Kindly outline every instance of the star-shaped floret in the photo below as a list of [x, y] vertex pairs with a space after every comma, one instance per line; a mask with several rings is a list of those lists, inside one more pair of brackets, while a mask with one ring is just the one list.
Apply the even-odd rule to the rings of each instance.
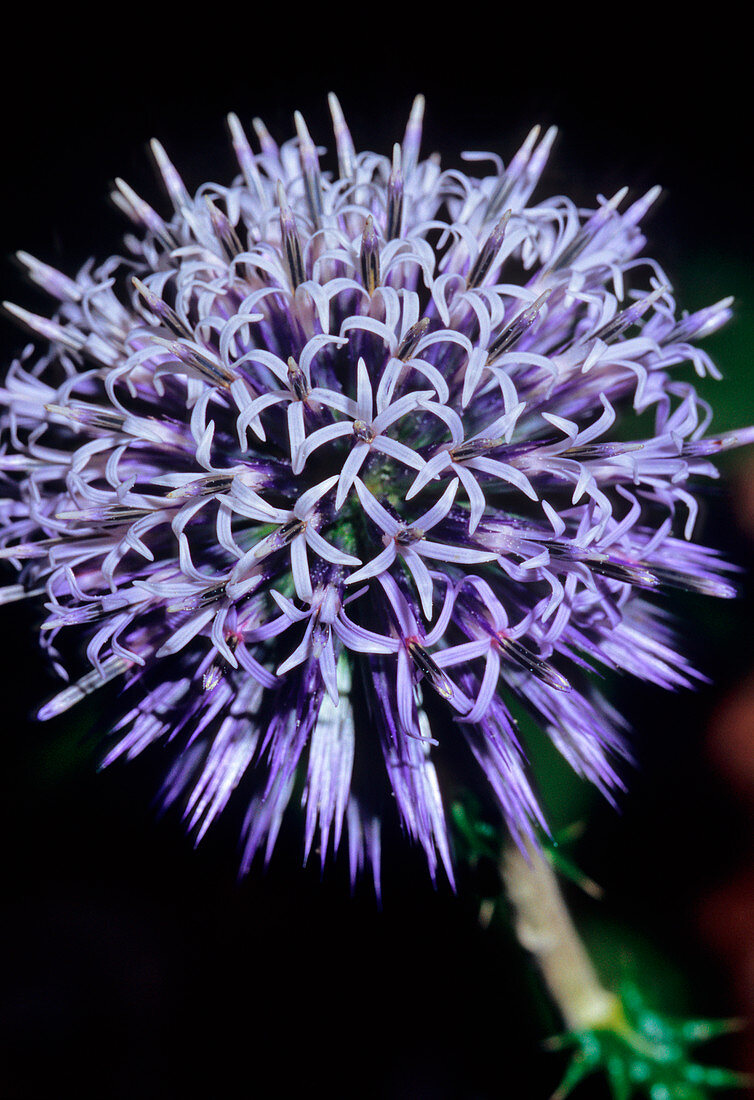
[[240, 514], [263, 523], [277, 523], [277, 529], [263, 538], [243, 554], [232, 570], [227, 590], [231, 599], [238, 599], [256, 583], [256, 572], [261, 561], [269, 555], [290, 545], [291, 569], [295, 590], [301, 600], [312, 600], [313, 590], [307, 554], [307, 546], [322, 559], [335, 565], [348, 566], [361, 565], [361, 560], [333, 546], [320, 535], [318, 529], [319, 519], [318, 504], [333, 487], [338, 479], [336, 474], [303, 493], [291, 510], [273, 507], [254, 491], [242, 486], [232, 500], [233, 509]]
[[421, 470], [425, 464], [423, 459], [408, 446], [387, 435], [387, 429], [403, 417], [420, 410], [432, 410], [433, 403], [427, 401], [434, 391], [417, 391], [404, 395], [375, 416], [372, 386], [365, 361], [360, 358], [357, 370], [357, 396], [355, 400], [335, 391], [318, 389], [311, 394], [318, 401], [346, 417], [311, 433], [298, 448], [293, 457], [293, 471], [297, 474], [302, 472], [308, 459], [318, 448], [340, 437], [353, 436], [353, 446], [343, 465], [338, 481], [335, 503], [336, 510], [341, 508], [370, 451], [375, 450], [415, 470]]
[[465, 577], [459, 588], [465, 584], [473, 589], [480, 603], [488, 613], [489, 618], [475, 617], [464, 623], [464, 629], [470, 636], [467, 642], [446, 648], [436, 655], [435, 662], [441, 669], [465, 664], [481, 657], [485, 660], [485, 670], [472, 708], [464, 717], [467, 722], [479, 722], [487, 711], [498, 689], [503, 658], [535, 675], [544, 683], [557, 690], [570, 691], [568, 682], [547, 660], [532, 651], [519, 639], [527, 634], [532, 624], [532, 614], [528, 615], [514, 627], [510, 626], [508, 615], [490, 587], [481, 577]]
[[526, 404], [520, 401], [512, 410], [497, 418], [484, 429], [464, 440], [463, 422], [456, 415], [455, 422], [449, 422], [451, 433], [451, 443], [438, 451], [425, 463], [406, 495], [409, 500], [434, 479], [449, 470], [455, 473], [466, 491], [470, 505], [469, 533], [474, 534], [487, 506], [485, 495], [474, 473], [480, 473], [512, 484], [532, 500], [537, 500], [537, 495], [528, 478], [516, 467], [488, 456], [508, 441], [518, 419]]
[[307, 609], [299, 609], [290, 599], [273, 589], [271, 594], [283, 614], [266, 625], [266, 638], [288, 628], [291, 624], [307, 621], [304, 637], [299, 645], [277, 669], [277, 676], [283, 676], [312, 656], [318, 661], [325, 686], [335, 707], [340, 699], [337, 678], [337, 664], [333, 641], [333, 633], [352, 651], [378, 653], [394, 652], [395, 647], [391, 640], [354, 623], [346, 616], [338, 589], [332, 584], [317, 586], [309, 600]]
[[399, 555], [409, 570], [415, 583], [424, 615], [428, 619], [432, 617], [433, 594], [432, 578], [423, 558], [462, 564], [476, 564], [495, 560], [496, 554], [474, 546], [451, 545], [427, 539], [425, 533], [446, 518], [452, 507], [459, 483], [459, 478], [453, 479], [435, 504], [411, 523], [403, 523], [390, 514], [357, 476], [354, 485], [364, 511], [383, 532], [382, 540], [386, 548], [367, 564], [348, 577], [347, 584], [357, 583], [372, 577], [378, 577], [390, 567]]

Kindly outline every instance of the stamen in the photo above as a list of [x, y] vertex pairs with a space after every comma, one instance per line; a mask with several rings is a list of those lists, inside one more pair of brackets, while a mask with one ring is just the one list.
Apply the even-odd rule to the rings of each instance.
[[133, 275], [131, 281], [143, 303], [153, 315], [176, 335], [182, 337], [194, 338], [194, 333], [178, 316], [175, 311], [137, 277]]
[[14, 584], [0, 587], [0, 605], [3, 605], [32, 598], [45, 593], [45, 588], [39, 588], [27, 590], [23, 584]]
[[122, 178], [115, 178], [115, 183], [117, 191], [112, 194], [113, 201], [129, 218], [139, 226], [145, 228], [156, 236], [168, 250], [172, 250], [178, 243], [174, 235], [164, 221], [154, 210], [150, 205], [140, 198], [132, 188]]
[[121, 415], [101, 407], [80, 402], [76, 402], [66, 406], [50, 403], [44, 405], [47, 411], [74, 423], [87, 427], [117, 432], [121, 432], [124, 428], [125, 418]]
[[280, 222], [282, 243], [290, 284], [293, 291], [306, 280], [306, 276], [301, 244], [294, 217], [285, 199], [282, 183], [278, 183], [277, 195], [280, 212]]
[[27, 472], [41, 469], [49, 465], [46, 459], [35, 458], [28, 455], [14, 455], [2, 454], [0, 457], [0, 470], [12, 472]]
[[662, 336], [660, 341], [663, 346], [677, 342], [685, 342], [693, 338], [697, 340], [704, 338], [710, 335], [730, 320], [732, 314], [731, 308], [735, 300], [731, 295], [713, 305], [683, 316]]
[[598, 555], [588, 556], [587, 563], [592, 572], [636, 587], [657, 588], [659, 583], [659, 579], [654, 572], [637, 564], [614, 561], [606, 556]]
[[195, 371], [211, 384], [228, 389], [231, 383], [237, 379], [237, 375], [218, 360], [176, 341], [169, 345], [169, 351], [182, 363]]
[[407, 331], [394, 356], [404, 362], [412, 358], [420, 341], [428, 329], [430, 322], [430, 318], [422, 318]]
[[283, 547], [290, 544], [296, 536], [304, 531], [307, 525], [307, 520], [301, 520], [297, 518], [288, 521], [280, 527], [273, 537], [276, 541], [278, 547]]
[[331, 624], [327, 623], [321, 623], [317, 617], [312, 632], [312, 654], [315, 659], [319, 659], [329, 642], [331, 637], [332, 631]]
[[262, 153], [268, 157], [273, 159], [277, 159], [278, 151], [278, 147], [261, 118], [255, 117], [252, 121], [252, 125], [260, 145]]
[[651, 569], [638, 563], [628, 561], [584, 549], [564, 543], [559, 543], [553, 540], [545, 543], [551, 559], [581, 563], [587, 566], [591, 572], [636, 587], [656, 589], [659, 583], [658, 578]]
[[131, 667], [132, 662], [123, 657], [114, 655], [108, 658], [101, 666], [101, 670], [93, 669], [55, 696], [37, 712], [38, 720], [43, 721], [60, 715], [81, 700]]
[[697, 576], [672, 568], [651, 563], [643, 564], [619, 559], [553, 541], [545, 543], [552, 559], [583, 562], [592, 572], [637, 587], [657, 590], [666, 587], [722, 598], [734, 598], [737, 594], [735, 587], [729, 583], [716, 577]]
[[14, 319], [20, 322], [34, 333], [54, 343], [60, 344], [72, 351], [77, 352], [82, 350], [86, 341], [84, 336], [74, 330], [65, 329], [55, 321], [29, 311], [8, 301], [3, 301], [3, 307]]
[[46, 557], [52, 549], [58, 546], [64, 541], [60, 538], [46, 538], [34, 542], [18, 543], [0, 548], [0, 560], [12, 559], [24, 560], [32, 558]]
[[635, 443], [602, 443], [586, 444], [568, 449], [560, 453], [559, 457], [566, 457], [580, 462], [598, 459], [608, 459], [644, 449], [644, 443]]
[[166, 610], [171, 613], [190, 611], [194, 612], [226, 598], [227, 594], [226, 588], [228, 581], [215, 585], [211, 585], [201, 591], [187, 594], [174, 602], [168, 604]]
[[462, 443], [449, 451], [449, 455], [453, 461], [460, 462], [469, 460], [483, 455], [502, 446], [505, 441], [501, 436], [497, 438], [479, 438]]
[[253, 155], [244, 131], [238, 118], [234, 113], [230, 113], [227, 118], [235, 154], [244, 179], [249, 189], [255, 193], [263, 210], [267, 210], [269, 205]]
[[396, 145], [394, 149], [393, 164], [387, 187], [386, 231], [385, 235], [387, 240], [392, 240], [397, 238], [401, 235], [403, 218], [404, 190], [404, 178], [401, 169], [401, 160], [400, 147]]
[[[231, 666], [223, 655], [219, 654], [213, 659], [211, 664], [202, 677], [202, 687], [203, 691], [208, 692], [212, 691], [226, 674]], [[234, 653], [238, 646], [240, 639], [238, 635], [232, 632], [226, 636], [225, 641], [231, 653]]]
[[491, 363], [499, 356], [511, 348], [532, 325], [535, 321], [551, 294], [551, 290], [545, 290], [531, 305], [526, 308], [504, 327], [489, 347], [487, 359], [487, 364]]
[[590, 335], [589, 339], [599, 339], [608, 344], [637, 321], [646, 311], [652, 305], [669, 289], [663, 286], [616, 314], [613, 318]]
[[91, 625], [105, 620], [120, 611], [122, 607], [115, 609], [111, 607], [105, 607], [99, 603], [93, 603], [86, 606], [63, 607], [58, 605], [51, 613], [52, 617], [41, 624], [40, 629], [46, 632], [69, 626], [76, 626], [84, 624]]
[[[503, 206], [512, 191], [515, 184], [528, 164], [534, 147], [541, 131], [541, 127], [536, 124], [529, 133], [524, 143], [501, 176], [500, 181], [490, 198], [485, 216], [487, 220], [491, 220]], [[542, 144], [547, 141], [548, 132]]]
[[424, 539], [425, 535], [424, 531], [414, 527], [404, 526], [393, 536], [396, 543], [402, 546], [409, 546]]
[[652, 565], [652, 571], [657, 580], [661, 585], [689, 592], [721, 598], [735, 598], [738, 594], [735, 586], [718, 578], [696, 576], [667, 567], [663, 567]]
[[223, 657], [213, 660], [210, 666], [203, 675], [202, 680], [202, 690], [207, 693], [215, 689], [225, 675], [229, 666]]
[[192, 203], [191, 198], [181, 177], [169, 158], [162, 144], [156, 139], [151, 139], [150, 148], [170, 199], [177, 212], [184, 212], [191, 209]]
[[233, 474], [214, 474], [204, 477], [199, 477], [166, 493], [167, 499], [183, 501], [187, 499], [205, 496], [209, 496], [228, 491], [232, 486], [234, 478]]
[[751, 441], [753, 434], [751, 429], [741, 429], [729, 432], [717, 437], [688, 441], [682, 445], [680, 453], [685, 457], [700, 457], [718, 454], [726, 450], [744, 445]]
[[380, 284], [380, 260], [379, 245], [371, 213], [367, 218], [362, 237], [360, 256], [361, 275], [363, 285], [371, 297], [376, 289]]
[[209, 587], [202, 592], [199, 598], [199, 602], [202, 607], [218, 601], [226, 596], [226, 581], [221, 584]]
[[508, 210], [500, 220], [479, 252], [476, 259], [467, 276], [466, 283], [467, 289], [473, 289], [481, 285], [493, 264], [499, 252], [503, 242], [507, 225], [512, 212]]
[[329, 93], [328, 100], [333, 124], [337, 153], [339, 175], [340, 179], [350, 179], [354, 175], [355, 151], [353, 142], [337, 97], [333, 93]]
[[275, 532], [261, 540], [254, 552], [254, 558], [261, 559], [291, 544], [296, 536], [300, 534], [306, 529], [308, 521], [294, 518], [281, 525]]
[[293, 114], [299, 141], [299, 152], [302, 168], [307, 202], [312, 218], [313, 225], [315, 229], [321, 226], [323, 210], [322, 205], [322, 187], [317, 152], [301, 113], [297, 111]]
[[292, 356], [288, 360], [288, 382], [291, 389], [299, 401], [306, 401], [309, 395], [309, 390], [305, 374], [300, 368]]
[[25, 251], [18, 251], [16, 255], [18, 260], [26, 267], [30, 278], [47, 292], [62, 301], [80, 301], [82, 297], [82, 289], [76, 282], [49, 265], [38, 260]]
[[419, 94], [414, 99], [404, 135], [402, 150], [402, 155], [404, 171], [406, 178], [410, 175], [417, 163], [421, 142], [423, 120], [425, 105], [424, 95]]
[[372, 444], [375, 438], [375, 433], [373, 429], [363, 421], [356, 419], [353, 423], [353, 435], [361, 442]]
[[407, 638], [406, 645], [408, 652], [422, 676], [426, 678], [434, 689], [441, 697], [448, 699], [453, 696], [453, 685], [445, 674], [434, 661], [430, 654], [419, 642], [416, 638]]
[[224, 212], [220, 210], [210, 197], [204, 196], [210, 217], [214, 233], [221, 247], [225, 259], [231, 262], [243, 251], [243, 246], [234, 227]]
[[600, 229], [602, 229], [627, 194], [628, 188], [623, 187], [613, 197], [601, 206], [581, 228], [564, 248], [560, 254], [555, 256], [550, 263], [548, 270], [553, 271], [559, 270], [571, 264], [584, 250]]
[[506, 655], [517, 665], [531, 673], [548, 686], [560, 691], [571, 691], [571, 686], [564, 676], [560, 673], [547, 661], [535, 654], [519, 641], [507, 637], [499, 632], [495, 635]]
[[56, 513], [56, 519], [81, 522], [87, 525], [102, 526], [120, 526], [135, 521], [151, 514], [151, 509], [132, 507], [121, 505], [107, 505], [103, 507], [96, 507], [60, 512]]

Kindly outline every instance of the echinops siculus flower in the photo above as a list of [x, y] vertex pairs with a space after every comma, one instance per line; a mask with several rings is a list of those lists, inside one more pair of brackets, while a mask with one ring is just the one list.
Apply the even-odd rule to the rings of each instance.
[[454, 874], [439, 775], [464, 756], [475, 760], [514, 837], [529, 842], [544, 823], [511, 707], [526, 708], [577, 772], [609, 795], [620, 784], [625, 724], [598, 690], [596, 671], [619, 670], [670, 689], [691, 684], [696, 674], [678, 650], [662, 595], [670, 587], [730, 597], [725, 563], [694, 539], [696, 479], [716, 476], [709, 458], [753, 434], [706, 435], [711, 413], [685, 375], [717, 373], [696, 342], [730, 318], [730, 300], [680, 317], [662, 267], [645, 256], [641, 224], [660, 188], [629, 200], [626, 188], [584, 212], [566, 197], [533, 198], [555, 136], [535, 128], [507, 165], [493, 154], [466, 154], [472, 174], [420, 157], [421, 96], [391, 157], [356, 151], [336, 98], [330, 97], [336, 147], [330, 172], [299, 114], [294, 138], [279, 146], [256, 120], [257, 154], [235, 115], [228, 120], [240, 174], [229, 185], [205, 184], [192, 197], [160, 143], [151, 145], [168, 197], [161, 214], [119, 179], [113, 198], [131, 223], [123, 254], [69, 276], [23, 253], [27, 273], [58, 302], [52, 320], [8, 305], [35, 338], [11, 365], [0, 393], [4, 500], [0, 506], [0, 554], [19, 570], [1, 601], [33, 597], [45, 605], [40, 640], [69, 685], [39, 710], [42, 719], [59, 714], [110, 680], [122, 683], [122, 708], [105, 761], [134, 756], [160, 740], [170, 757], [163, 800], [180, 803], [199, 837], [233, 797], [244, 805], [243, 868], [260, 848], [270, 853], [289, 801], [304, 800], [306, 852], [336, 850], [345, 834], [352, 876], [366, 861], [378, 875], [382, 819], [391, 812], [425, 852], [431, 869]]

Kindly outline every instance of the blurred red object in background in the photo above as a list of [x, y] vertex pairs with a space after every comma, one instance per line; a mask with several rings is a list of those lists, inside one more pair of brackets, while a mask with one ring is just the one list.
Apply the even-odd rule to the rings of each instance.
[[[754, 1075], [754, 670], [750, 670], [723, 697], [713, 711], [707, 730], [706, 753], [709, 760], [740, 804], [742, 832], [735, 839], [737, 852], [733, 853], [737, 867], [720, 886], [701, 900], [699, 911], [699, 924], [703, 936], [728, 967], [732, 989], [736, 999], [736, 1011], [747, 1021], [740, 1040], [741, 1069]], [[733, 495], [737, 524], [751, 544], [754, 540], [754, 462], [750, 459], [743, 466], [733, 482]], [[754, 567], [754, 562], [742, 562], [750, 572]]]

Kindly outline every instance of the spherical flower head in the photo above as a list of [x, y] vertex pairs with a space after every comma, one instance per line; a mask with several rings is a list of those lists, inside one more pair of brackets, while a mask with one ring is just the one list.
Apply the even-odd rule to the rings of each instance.
[[695, 672], [677, 651], [661, 594], [670, 585], [721, 597], [733, 594], [717, 555], [693, 541], [696, 480], [716, 474], [709, 457], [752, 433], [708, 437], [709, 412], [686, 375], [715, 372], [696, 341], [729, 319], [730, 301], [678, 317], [669, 281], [644, 250], [641, 224], [659, 190], [628, 200], [626, 189], [585, 212], [564, 196], [533, 198], [555, 136], [535, 128], [507, 165], [494, 155], [469, 154], [472, 174], [420, 157], [421, 97], [392, 156], [356, 152], [337, 100], [330, 97], [336, 146], [330, 171], [298, 114], [295, 137], [279, 147], [256, 120], [257, 153], [234, 115], [228, 121], [240, 173], [229, 185], [206, 184], [191, 196], [160, 143], [151, 146], [167, 193], [161, 214], [119, 179], [113, 198], [131, 224], [123, 254], [69, 276], [21, 253], [29, 275], [58, 302], [50, 319], [8, 306], [36, 337], [9, 369], [0, 394], [4, 499], [0, 507], [0, 554], [19, 571], [1, 600], [34, 597], [45, 605], [41, 642], [69, 684], [38, 712], [53, 717], [111, 680], [122, 683], [122, 706], [106, 761], [163, 743], [170, 758], [163, 800], [180, 803], [199, 838], [232, 797], [245, 807], [243, 868], [261, 848], [268, 856], [294, 792], [304, 805], [305, 854], [317, 843], [322, 859], [346, 837], [352, 876], [367, 862], [378, 875], [382, 820], [392, 813], [425, 852], [431, 870], [453, 871], [440, 778], [462, 756], [477, 761], [483, 786], [522, 843], [544, 825], [511, 708], [528, 709], [576, 771], [608, 794], [621, 784], [619, 757], [626, 752], [623, 722], [596, 689], [596, 674], [615, 669], [672, 689], [692, 682]]

